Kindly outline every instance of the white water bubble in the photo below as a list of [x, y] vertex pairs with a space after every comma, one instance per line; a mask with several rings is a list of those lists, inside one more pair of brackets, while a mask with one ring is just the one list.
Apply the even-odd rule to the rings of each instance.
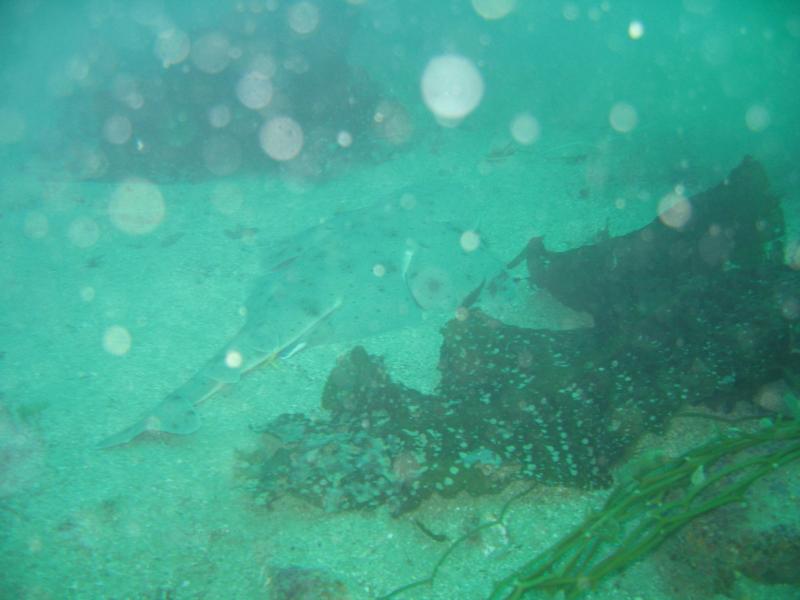
[[190, 37], [183, 31], [175, 28], [170, 28], [159, 32], [156, 39], [154, 51], [156, 55], [161, 61], [163, 67], [168, 68], [172, 65], [179, 64], [185, 60], [189, 55], [191, 47]]
[[273, 85], [269, 78], [261, 72], [253, 70], [246, 73], [238, 82], [236, 88], [236, 95], [240, 102], [246, 107], [253, 110], [259, 110], [267, 106], [271, 101], [273, 94]]
[[765, 130], [769, 126], [771, 119], [769, 110], [763, 105], [758, 104], [752, 106], [746, 111], [745, 118], [745, 122], [748, 128], [749, 129], [754, 132], [760, 132]]
[[130, 138], [132, 134], [132, 125], [129, 119], [123, 115], [112, 115], [106, 119], [103, 128], [103, 133], [104, 137], [109, 143], [117, 145], [125, 144]]
[[496, 20], [501, 19], [508, 15], [516, 6], [516, 0], [472, 0], [472, 5], [477, 14], [483, 18], [489, 20]]
[[609, 114], [609, 121], [613, 129], [620, 133], [627, 133], [633, 130], [638, 123], [638, 115], [636, 110], [631, 104], [624, 102], [618, 102], [613, 105]]
[[301, 151], [303, 144], [303, 132], [301, 127], [293, 118], [282, 116], [267, 121], [261, 128], [259, 135], [261, 148], [271, 158], [278, 161], [287, 161], [296, 157]]
[[209, 122], [213, 128], [224, 128], [231, 122], [231, 109], [226, 105], [220, 104], [209, 108], [208, 115]]
[[227, 37], [220, 33], [212, 32], [201, 37], [193, 43], [190, 53], [192, 63], [200, 70], [209, 74], [216, 74], [222, 72], [228, 65], [230, 61], [230, 45]]
[[111, 198], [108, 209], [109, 218], [114, 226], [126, 233], [133, 235], [140, 235], [148, 233], [158, 227], [165, 217], [165, 206], [162, 194], [158, 186], [146, 180], [137, 178], [131, 178], [118, 185]]
[[290, 28], [295, 32], [301, 35], [307, 35], [315, 31], [319, 24], [320, 18], [319, 11], [316, 5], [306, 0], [302, 0], [289, 7], [287, 17]]
[[512, 121], [510, 127], [510, 132], [515, 141], [524, 145], [529, 145], [538, 140], [540, 133], [540, 126], [538, 120], [528, 112], [516, 115]]
[[100, 228], [96, 221], [88, 217], [78, 217], [69, 224], [67, 235], [71, 243], [80, 248], [88, 248], [96, 244], [100, 237]]
[[441, 124], [448, 126], [455, 126], [478, 106], [484, 93], [484, 83], [480, 73], [471, 60], [459, 55], [449, 54], [436, 57], [430, 60], [425, 69], [421, 81], [421, 88], [424, 101], [429, 110], [435, 115]]
[[114, 325], [106, 329], [103, 336], [103, 348], [108, 352], [116, 356], [122, 356], [128, 353], [130, 349], [132, 341], [131, 335], [126, 328], [118, 325]]

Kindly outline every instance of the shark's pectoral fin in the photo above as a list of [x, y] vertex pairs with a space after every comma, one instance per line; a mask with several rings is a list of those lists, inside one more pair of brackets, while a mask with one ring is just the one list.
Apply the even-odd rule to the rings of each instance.
[[173, 396], [167, 398], [150, 412], [132, 425], [104, 439], [97, 446], [98, 450], [128, 443], [143, 433], [150, 431], [186, 435], [196, 432], [200, 425], [200, 420], [192, 403], [181, 397]]

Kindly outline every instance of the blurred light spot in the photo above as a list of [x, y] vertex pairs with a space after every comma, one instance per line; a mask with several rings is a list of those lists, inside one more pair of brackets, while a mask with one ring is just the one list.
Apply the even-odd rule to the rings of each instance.
[[630, 104], [623, 102], [617, 102], [612, 107], [609, 116], [609, 120], [612, 127], [615, 131], [622, 133], [627, 133], [633, 130], [636, 126], [638, 122], [638, 117], [636, 109]]
[[130, 138], [132, 134], [132, 126], [130, 120], [126, 117], [122, 115], [112, 115], [105, 121], [103, 129], [103, 134], [105, 138], [109, 143], [119, 145], [126, 143]]
[[472, 5], [475, 11], [483, 18], [489, 20], [495, 20], [500, 19], [506, 16], [515, 8], [516, 0], [472, 0]]
[[384, 276], [386, 274], [386, 270], [385, 266], [379, 263], [374, 265], [372, 269], [373, 275], [380, 278]]
[[88, 248], [92, 246], [99, 240], [100, 234], [100, 229], [98, 225], [93, 219], [86, 217], [79, 217], [71, 222], [68, 229], [68, 237], [72, 244], [80, 248]]
[[213, 174], [220, 177], [229, 175], [237, 171], [241, 165], [242, 153], [239, 141], [230, 136], [223, 134], [218, 134], [208, 138], [203, 142], [202, 151], [202, 155], [206, 168]]
[[465, 252], [472, 252], [478, 249], [480, 245], [480, 235], [473, 230], [464, 231], [460, 237], [460, 244], [462, 248]]
[[643, 23], [637, 20], [630, 22], [628, 29], [628, 33], [629, 37], [633, 40], [640, 40], [643, 36], [645, 31]]
[[211, 202], [215, 209], [223, 214], [230, 215], [238, 211], [241, 207], [244, 201], [244, 196], [240, 187], [232, 182], [220, 182], [213, 190], [211, 194]]
[[222, 72], [228, 66], [230, 59], [230, 46], [227, 37], [217, 32], [213, 32], [205, 35], [196, 40], [191, 49], [190, 54], [192, 63], [200, 70], [209, 74], [216, 74]]
[[296, 157], [301, 151], [303, 144], [303, 131], [299, 124], [289, 117], [275, 117], [264, 124], [259, 132], [260, 144], [264, 152], [273, 159], [279, 161], [287, 161]]
[[353, 139], [351, 134], [347, 131], [342, 130], [337, 135], [337, 143], [343, 148], [349, 147], [352, 143]]
[[683, 194], [673, 191], [664, 196], [659, 202], [657, 209], [658, 216], [664, 225], [672, 228], [679, 229], [686, 225], [691, 217], [692, 209], [690, 202]]
[[232, 369], [238, 369], [242, 367], [243, 363], [243, 356], [239, 351], [235, 350], [229, 350], [226, 354], [225, 358], [225, 362], [226, 366]]
[[228, 106], [219, 104], [221, 105], [216, 105], [210, 108], [208, 112], [209, 123], [215, 128], [223, 128], [229, 124], [231, 119], [231, 112]]
[[103, 338], [103, 348], [109, 353], [117, 356], [121, 356], [129, 352], [132, 340], [130, 334], [127, 329], [121, 326], [116, 325], [108, 328], [105, 332]]
[[579, 6], [572, 2], [568, 2], [563, 5], [562, 10], [562, 15], [565, 20], [570, 21], [577, 21], [580, 17], [580, 10]]
[[88, 302], [93, 301], [96, 296], [96, 290], [91, 286], [83, 286], [80, 291], [80, 296], [83, 301]]
[[26, 129], [26, 122], [24, 116], [19, 111], [9, 108], [0, 108], [0, 144], [11, 144], [21, 141], [24, 137]]
[[45, 214], [38, 212], [32, 212], [26, 216], [24, 224], [24, 231], [27, 236], [32, 239], [40, 239], [45, 237], [49, 231], [49, 223]]
[[514, 117], [510, 126], [510, 131], [513, 138], [520, 144], [527, 145], [534, 143], [539, 138], [540, 132], [540, 128], [538, 120], [529, 113], [521, 113]]
[[318, 8], [313, 3], [303, 0], [289, 7], [288, 12], [288, 22], [291, 29], [297, 33], [303, 35], [309, 34], [316, 30], [319, 24], [320, 17]]
[[625, 198], [620, 198], [615, 199], [615, 207], [620, 210], [623, 210], [626, 206], [626, 202]]
[[465, 321], [469, 316], [469, 311], [466, 307], [458, 306], [455, 312], [455, 318], [459, 321]]
[[189, 56], [191, 45], [189, 37], [184, 31], [174, 28], [170, 28], [159, 32], [155, 44], [154, 50], [156, 55], [161, 61], [163, 67], [168, 68], [172, 65], [179, 64], [185, 60]]
[[273, 86], [269, 78], [265, 75], [258, 71], [248, 71], [238, 82], [236, 88], [236, 95], [239, 100], [244, 106], [253, 110], [259, 110], [267, 106], [271, 101], [273, 94]]
[[422, 77], [421, 86], [423, 98], [426, 105], [442, 125], [455, 126], [478, 106], [483, 96], [484, 85], [480, 72], [470, 60], [460, 55], [450, 54], [433, 58], [426, 67]]
[[163, 221], [165, 214], [165, 205], [160, 189], [152, 183], [144, 179], [132, 178], [120, 184], [115, 190], [109, 203], [109, 217], [113, 225], [125, 233], [136, 235], [146, 234], [152, 231]]
[[771, 119], [768, 109], [762, 105], [753, 105], [746, 111], [745, 120], [746, 124], [749, 129], [754, 132], [760, 132], [764, 130], [769, 126]]

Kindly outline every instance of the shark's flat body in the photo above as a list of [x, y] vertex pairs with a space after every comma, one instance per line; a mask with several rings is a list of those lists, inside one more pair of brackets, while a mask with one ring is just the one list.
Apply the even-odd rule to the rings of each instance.
[[405, 208], [394, 201], [336, 215], [321, 224], [272, 245], [264, 254], [269, 271], [257, 281], [247, 302], [246, 325], [199, 372], [131, 426], [103, 440], [98, 447], [105, 448], [129, 442], [147, 430], [189, 435], [201, 424], [195, 407], [226, 385], [235, 383], [247, 372], [266, 362], [289, 357], [307, 346], [353, 340], [419, 323], [426, 313], [453, 316], [458, 307], [481, 298], [510, 292], [504, 265], [481, 245], [473, 248], [475, 239], [451, 224], [438, 221], [422, 207]]

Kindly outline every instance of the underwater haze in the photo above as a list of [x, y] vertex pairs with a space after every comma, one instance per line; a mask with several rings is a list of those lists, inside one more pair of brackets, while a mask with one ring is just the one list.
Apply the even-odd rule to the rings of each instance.
[[75, 0], [6, 0], [0, 4], [0, 585], [0, 599], [255, 599], [286, 600], [587, 598], [614, 599], [797, 598], [800, 591], [800, 183], [800, 3], [771, 0], [440, 0]]

